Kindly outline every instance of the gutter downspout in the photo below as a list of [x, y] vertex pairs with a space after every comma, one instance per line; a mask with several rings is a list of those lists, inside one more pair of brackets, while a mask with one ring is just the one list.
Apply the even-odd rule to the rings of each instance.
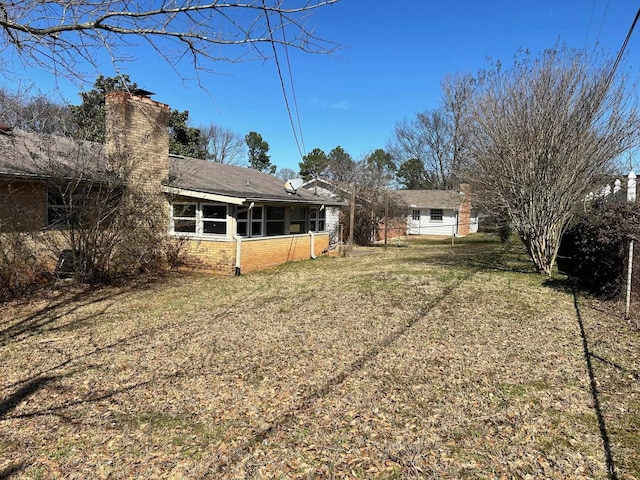
[[315, 233], [310, 230], [309, 229], [310, 241], [310, 258], [315, 260], [317, 258], [314, 253], [315, 248]]
[[236, 242], [236, 252], [235, 269], [234, 276], [240, 276], [241, 274], [241, 238], [234, 234], [233, 237]]

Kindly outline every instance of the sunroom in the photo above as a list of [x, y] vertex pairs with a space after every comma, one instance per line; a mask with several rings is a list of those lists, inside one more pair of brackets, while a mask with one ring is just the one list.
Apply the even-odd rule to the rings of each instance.
[[169, 202], [169, 233], [186, 244], [188, 266], [199, 269], [238, 273], [266, 268], [294, 260], [315, 258], [329, 248], [329, 236], [325, 206], [335, 206], [341, 204], [303, 189], [297, 191], [285, 190], [285, 181], [253, 169], [173, 156], [169, 156], [171, 182], [165, 182], [162, 189]]
[[326, 232], [325, 210], [323, 205], [301, 206], [289, 206], [274, 204], [257, 204], [253, 201], [248, 205], [237, 205], [218, 203], [192, 201], [183, 198], [171, 202], [171, 218], [170, 231], [173, 235], [206, 240], [242, 238], [254, 238], [296, 234], [321, 233]]

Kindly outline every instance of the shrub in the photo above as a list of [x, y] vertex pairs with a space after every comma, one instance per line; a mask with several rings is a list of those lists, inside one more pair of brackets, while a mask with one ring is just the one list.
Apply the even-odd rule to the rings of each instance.
[[33, 244], [25, 233], [13, 232], [0, 234], [0, 301], [5, 301], [26, 294], [39, 284], [47, 281], [52, 277], [45, 263], [39, 259], [33, 250]]
[[586, 211], [576, 217], [563, 236], [558, 256], [558, 266], [561, 271], [576, 279], [579, 287], [591, 293], [613, 299], [625, 289], [628, 244], [631, 239], [640, 238], [640, 210], [632, 203], [600, 200], [591, 204]]

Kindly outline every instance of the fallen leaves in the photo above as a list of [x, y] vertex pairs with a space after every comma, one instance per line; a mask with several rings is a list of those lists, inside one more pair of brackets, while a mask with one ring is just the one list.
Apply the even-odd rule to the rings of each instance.
[[[14, 468], [16, 477], [134, 478], [607, 478], [607, 469], [572, 294], [544, 286], [539, 275], [480, 268], [472, 255], [499, 249], [498, 245], [475, 243], [452, 248], [420, 245], [349, 259], [338, 258], [291, 264], [274, 271], [237, 278], [178, 276], [138, 289], [114, 288], [89, 292], [77, 303], [42, 299], [7, 306], [0, 314], [0, 330], [20, 332], [0, 346], [0, 395], [7, 400], [31, 379], [53, 379], [5, 406], [0, 421], [0, 473]], [[621, 325], [618, 319], [581, 301], [581, 314], [590, 335], [597, 339], [597, 356], [616, 360], [596, 363], [596, 374], [607, 426], [612, 430], [611, 447], [620, 478], [634, 478], [640, 470], [634, 431], [625, 433], [621, 421], [638, 411], [640, 389], [632, 372], [640, 357], [636, 335]], [[32, 318], [39, 327], [30, 333], [15, 326]]]

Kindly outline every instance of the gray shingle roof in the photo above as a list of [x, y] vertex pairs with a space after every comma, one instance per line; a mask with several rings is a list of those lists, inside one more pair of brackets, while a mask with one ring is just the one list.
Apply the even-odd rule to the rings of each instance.
[[399, 201], [413, 208], [430, 208], [453, 209], [458, 209], [462, 203], [464, 196], [457, 191], [443, 190], [397, 190], [392, 193]]
[[250, 201], [257, 201], [261, 200], [321, 204], [327, 203], [327, 199], [303, 188], [297, 189], [297, 195], [291, 195], [284, 191], [285, 181], [254, 169], [211, 162], [203, 160], [170, 155], [169, 159], [172, 179], [171, 184], [179, 188], [198, 192], [216, 194], [241, 198], [245, 198]]
[[[105, 170], [106, 164], [102, 145], [94, 142], [77, 142], [72, 139], [60, 136], [39, 134], [18, 130], [8, 133], [0, 133], [0, 176], [42, 178], [52, 176], [76, 176], [80, 171], [83, 178], [90, 178]], [[298, 195], [291, 195], [284, 191], [284, 181], [254, 169], [210, 162], [198, 159], [169, 155], [168, 161], [171, 174], [171, 186], [196, 192], [222, 195], [251, 200], [316, 204], [336, 203], [302, 188], [297, 191]]]
[[45, 134], [37, 134], [17, 129], [9, 133], [0, 133], [0, 175], [25, 177], [76, 176], [80, 175], [84, 178], [89, 178], [104, 169], [103, 145], [92, 142], [77, 142], [67, 137]]

